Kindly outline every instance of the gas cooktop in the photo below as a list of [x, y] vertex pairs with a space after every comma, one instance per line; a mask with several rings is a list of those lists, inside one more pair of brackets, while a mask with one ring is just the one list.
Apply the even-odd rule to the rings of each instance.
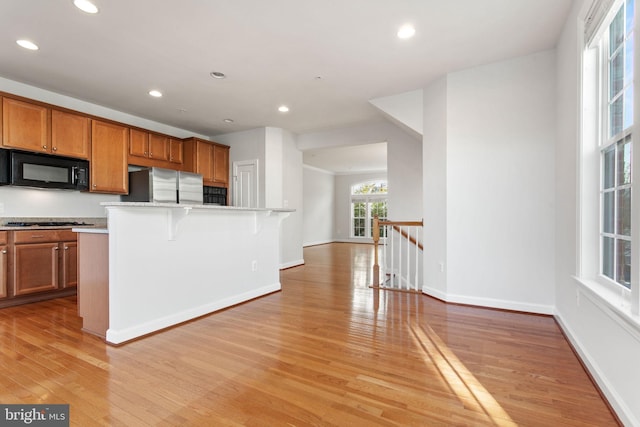
[[51, 221], [35, 222], [31, 222], [25, 221], [27, 222], [7, 222], [4, 226], [15, 227], [20, 227], [43, 226], [91, 226], [95, 224], [92, 224], [83, 222], [67, 221]]

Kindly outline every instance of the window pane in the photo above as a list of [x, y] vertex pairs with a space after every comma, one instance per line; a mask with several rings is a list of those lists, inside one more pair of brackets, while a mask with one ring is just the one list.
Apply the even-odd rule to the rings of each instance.
[[614, 176], [615, 178], [615, 146], [612, 146], [604, 152], [603, 169], [603, 189], [608, 189], [613, 187], [615, 183]]
[[623, 140], [619, 141], [617, 144], [617, 154], [618, 160], [617, 177], [616, 184], [618, 186], [631, 183], [631, 139], [629, 135]]
[[621, 284], [630, 289], [631, 257], [631, 242], [623, 240], [617, 240], [617, 268], [616, 281]]
[[609, 67], [610, 68], [609, 83], [610, 90], [609, 95], [609, 100], [611, 100], [623, 89], [624, 77], [624, 50], [619, 50], [611, 60]]
[[624, 9], [625, 8], [621, 7], [616, 15], [609, 28], [610, 32], [610, 45], [609, 52], [613, 53], [623, 42], [625, 33], [624, 28]]
[[634, 0], [627, 0], [626, 5], [626, 28], [625, 30], [628, 34], [634, 27]]
[[613, 238], [603, 237], [602, 248], [602, 274], [614, 280], [613, 269], [614, 242]]
[[602, 223], [604, 233], [614, 233], [614, 192], [604, 192], [603, 211], [603, 225]]
[[616, 234], [630, 236], [631, 226], [631, 190], [627, 188], [628, 189], [620, 190], [617, 193], [618, 204], [618, 208], [616, 213], [617, 217], [616, 224]]
[[633, 84], [625, 89], [623, 98], [624, 102], [623, 129], [626, 129], [633, 125]]
[[633, 31], [625, 43], [624, 56], [624, 85], [628, 85], [632, 82], [633, 76], [633, 45], [634, 47], [633, 38]]
[[613, 136], [621, 132], [623, 128], [623, 113], [624, 107], [623, 100], [624, 96], [619, 96], [609, 107], [609, 119], [610, 131], [609, 135]]

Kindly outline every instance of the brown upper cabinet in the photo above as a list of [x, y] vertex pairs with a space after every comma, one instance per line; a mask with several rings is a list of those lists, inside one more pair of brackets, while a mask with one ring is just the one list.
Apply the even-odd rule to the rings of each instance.
[[90, 119], [84, 116], [51, 108], [37, 104], [11, 98], [3, 97], [2, 101], [3, 123], [3, 133], [2, 146], [77, 158], [88, 159], [90, 154]]
[[203, 178], [203, 184], [207, 186], [228, 187], [229, 161], [229, 147], [221, 144], [196, 138], [189, 138], [184, 141], [184, 168], [185, 170], [202, 174]]
[[90, 159], [90, 119], [87, 117], [54, 109], [51, 110], [51, 152], [58, 155], [87, 159]]
[[129, 139], [129, 128], [115, 123], [92, 120], [92, 127], [91, 161], [90, 174], [91, 178], [90, 189], [91, 192], [118, 194], [126, 194], [128, 191], [128, 173], [127, 158]]
[[183, 144], [181, 140], [170, 138], [169, 141], [169, 162], [177, 164], [183, 164]]
[[165, 161], [169, 160], [169, 137], [136, 129], [131, 129], [129, 145], [129, 155], [137, 157], [160, 160]]
[[128, 155], [129, 163], [141, 166], [155, 166], [176, 169], [176, 165], [182, 164], [182, 142], [164, 135], [158, 134], [138, 129], [131, 129]]
[[2, 135], [3, 134], [2, 144], [4, 147], [17, 148], [39, 152], [50, 152], [50, 110], [46, 107], [10, 98], [3, 97], [2, 101], [3, 125]]
[[229, 147], [217, 144], [213, 146], [214, 154], [214, 171], [213, 180], [215, 185], [227, 187], [228, 186], [229, 168]]

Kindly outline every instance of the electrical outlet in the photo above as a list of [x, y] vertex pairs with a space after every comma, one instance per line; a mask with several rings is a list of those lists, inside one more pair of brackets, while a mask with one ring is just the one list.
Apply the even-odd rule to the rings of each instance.
[[443, 262], [439, 262], [438, 265], [439, 266], [439, 270], [440, 272], [444, 272], [444, 264]]
[[257, 271], [258, 265], [257, 260], [253, 260], [251, 266], [252, 272], [256, 272]]

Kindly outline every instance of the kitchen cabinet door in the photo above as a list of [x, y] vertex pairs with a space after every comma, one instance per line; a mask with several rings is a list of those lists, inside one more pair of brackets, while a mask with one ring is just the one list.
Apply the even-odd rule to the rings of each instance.
[[51, 113], [51, 153], [54, 154], [76, 158], [89, 159], [90, 155], [90, 119], [80, 115], [61, 111], [53, 109]]
[[33, 244], [26, 244], [14, 245], [13, 249], [14, 265], [13, 277], [14, 291], [14, 295], [16, 296], [57, 289], [58, 285], [59, 246], [58, 243], [35, 243]]
[[60, 246], [62, 250], [61, 266], [60, 283], [61, 288], [76, 287], [77, 285], [77, 274], [78, 266], [77, 261], [78, 257], [77, 250], [77, 241], [71, 242], [62, 242]]
[[213, 178], [215, 185], [221, 185], [227, 187], [228, 182], [229, 168], [229, 147], [218, 145], [213, 145], [214, 170], [214, 174]]
[[117, 124], [95, 120], [92, 120], [92, 127], [91, 162], [90, 166], [91, 184], [91, 192], [118, 194], [126, 194], [128, 191], [128, 177], [127, 150], [129, 139], [129, 128]]
[[50, 149], [50, 124], [49, 120], [50, 110], [43, 106], [5, 97], [2, 100], [2, 119], [3, 123], [2, 136], [2, 145], [5, 147], [18, 148], [38, 152], [48, 152]]
[[0, 245], [0, 298], [4, 298], [8, 296], [7, 284], [8, 282], [8, 250], [6, 245]]
[[136, 129], [130, 129], [129, 150], [129, 155], [144, 158], [148, 157], [149, 141], [149, 133], [147, 132]]
[[164, 161], [169, 161], [169, 137], [161, 135], [151, 133], [149, 136], [149, 158], [152, 159]]
[[203, 175], [203, 183], [214, 183], [214, 166], [213, 157], [214, 153], [213, 149], [213, 145], [202, 141], [197, 141], [196, 148], [196, 155], [197, 159], [196, 168], [196, 173]]
[[176, 139], [170, 138], [169, 141], [169, 162], [177, 164], [183, 164], [183, 145], [182, 141]]

